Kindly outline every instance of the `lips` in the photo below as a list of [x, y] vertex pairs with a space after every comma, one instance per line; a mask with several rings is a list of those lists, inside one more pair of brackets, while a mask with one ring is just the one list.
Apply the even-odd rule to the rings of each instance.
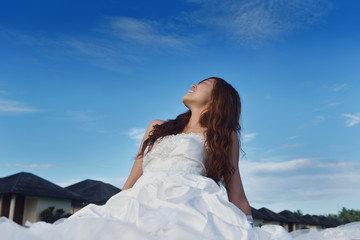
[[192, 93], [196, 91], [193, 90], [189, 90], [188, 93]]

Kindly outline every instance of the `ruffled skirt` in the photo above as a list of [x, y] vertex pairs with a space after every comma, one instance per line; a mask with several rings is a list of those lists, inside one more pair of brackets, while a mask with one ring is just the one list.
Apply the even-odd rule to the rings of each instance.
[[261, 227], [251, 227], [242, 211], [233, 204], [228, 201], [226, 193], [211, 179], [200, 175], [174, 171], [151, 171], [143, 174], [132, 188], [121, 192], [110, 198], [106, 204], [102, 206], [90, 204], [67, 219], [62, 219], [53, 224], [39, 222], [32, 224], [28, 224], [29, 228], [22, 227], [4, 218], [0, 218], [0, 227], [1, 239], [33, 240], [58, 239], [84, 239], [88, 240], [109, 239], [130, 239], [134, 240], [153, 239], [224, 239], [228, 240], [243, 239], [273, 239], [294, 239], [283, 227], [275, 225], [268, 225]]

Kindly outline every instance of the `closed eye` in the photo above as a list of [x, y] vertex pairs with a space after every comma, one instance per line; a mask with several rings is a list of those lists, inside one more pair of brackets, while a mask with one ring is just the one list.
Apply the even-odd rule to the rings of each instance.
[[207, 83], [209, 82], [205, 82], [209, 79], [205, 79], [207, 80], [203, 80], [198, 83], [198, 84], [205, 83], [203, 82]]

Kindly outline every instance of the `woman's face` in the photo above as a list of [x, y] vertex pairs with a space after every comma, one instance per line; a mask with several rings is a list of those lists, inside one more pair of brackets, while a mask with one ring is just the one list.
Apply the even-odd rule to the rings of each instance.
[[192, 85], [190, 90], [186, 93], [182, 99], [184, 104], [189, 108], [192, 107], [196, 107], [201, 108], [206, 107], [209, 103], [211, 99], [211, 94], [215, 83], [215, 79], [208, 79], [202, 81], [197, 84]]

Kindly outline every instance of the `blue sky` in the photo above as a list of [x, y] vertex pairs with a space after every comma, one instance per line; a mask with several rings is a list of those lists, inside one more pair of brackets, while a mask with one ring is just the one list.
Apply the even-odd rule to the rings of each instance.
[[64, 186], [86, 179], [98, 179], [121, 187], [129, 173], [143, 133], [152, 119], [171, 119], [187, 109], [180, 100], [191, 84], [212, 76], [222, 77], [234, 86], [240, 94], [242, 102], [242, 146], [247, 156], [240, 159], [240, 169], [246, 193], [251, 205], [256, 208], [265, 207], [276, 211], [301, 209], [304, 213], [317, 214], [335, 213], [342, 207], [359, 209], [360, 135], [360, 34], [358, 9], [360, 5], [359, 1], [323, 1], [319, 0], [297, 1], [217, 1], [213, 0], [153, 1], [15, 1], [2, 0], [0, 4], [0, 177], [23, 171], [31, 172], [58, 184]]

